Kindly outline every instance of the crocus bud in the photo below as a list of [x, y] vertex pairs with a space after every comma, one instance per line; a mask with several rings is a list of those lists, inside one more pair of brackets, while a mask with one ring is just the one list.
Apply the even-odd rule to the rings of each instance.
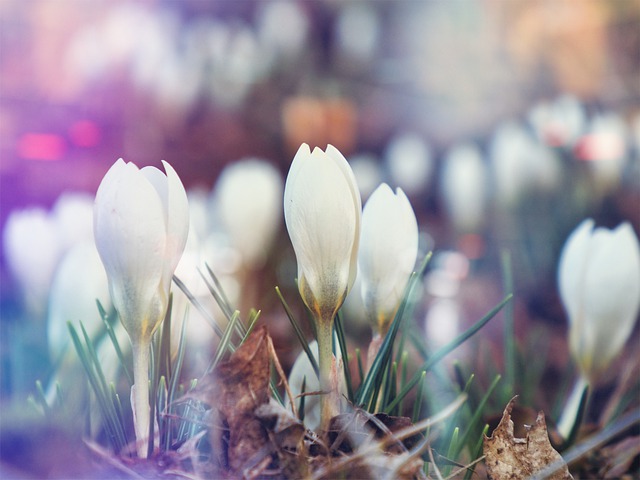
[[338, 150], [330, 144], [324, 152], [316, 147], [311, 153], [308, 144], [303, 144], [295, 155], [286, 180], [284, 195], [284, 210], [286, 226], [297, 258], [299, 290], [305, 303], [318, 319], [332, 320], [351, 288], [355, 279], [361, 215], [361, 199], [352, 170], [346, 160]]
[[335, 147], [329, 145], [324, 152], [317, 147], [311, 152], [307, 144], [302, 144], [295, 156], [287, 177], [284, 194], [284, 205], [285, 223], [295, 251], [298, 267], [298, 286], [302, 298], [314, 316], [319, 347], [319, 364], [322, 390], [326, 393], [322, 398], [321, 427], [327, 428], [331, 417], [336, 411], [336, 405], [332, 403], [332, 391], [337, 379], [331, 375], [333, 362], [331, 343], [334, 317], [353, 285], [356, 274], [361, 212], [361, 200], [354, 175], [347, 161]]
[[120, 158], [105, 175], [96, 194], [94, 213], [94, 231], [96, 244], [107, 273], [112, 300], [122, 322], [133, 341], [150, 337], [166, 312], [171, 279], [183, 251], [187, 239], [189, 220], [188, 202], [184, 188], [175, 171], [167, 162], [163, 162], [167, 175], [154, 167], [146, 167], [139, 169], [132, 162], [126, 163]]
[[362, 227], [358, 260], [358, 265], [362, 283], [362, 295], [364, 304], [370, 319], [376, 326], [381, 336], [386, 333], [402, 299], [407, 282], [414, 268], [418, 250], [418, 229], [416, 217], [408, 199], [401, 189], [397, 189], [395, 194], [388, 185], [383, 183], [374, 192], [364, 206], [362, 217]]
[[164, 317], [167, 309], [171, 279], [186, 244], [189, 225], [189, 213], [186, 192], [177, 174], [169, 164], [163, 161], [166, 175], [153, 166], [139, 169], [132, 163], [119, 159], [109, 170], [101, 182], [96, 195], [94, 210], [94, 233], [96, 244], [107, 274], [112, 301], [122, 323], [131, 338], [134, 362], [134, 384], [132, 397], [139, 457], [146, 457], [147, 450], [144, 439], [148, 436], [150, 414], [148, 398], [148, 365], [151, 336]]
[[627, 340], [634, 326], [640, 305], [640, 249], [637, 238], [630, 224], [625, 222], [613, 230], [602, 228], [594, 228], [594, 221], [589, 219], [582, 222], [567, 239], [560, 258], [558, 276], [560, 295], [568, 315], [569, 325], [569, 343], [571, 354], [577, 363], [583, 377], [589, 382], [593, 382], [619, 353]]
[[268, 162], [256, 159], [247, 159], [225, 167], [216, 185], [216, 190], [221, 219], [230, 237], [232, 246], [238, 250], [246, 267], [257, 268], [263, 264], [281, 224], [282, 212], [280, 205], [282, 197], [282, 178], [280, 172]]

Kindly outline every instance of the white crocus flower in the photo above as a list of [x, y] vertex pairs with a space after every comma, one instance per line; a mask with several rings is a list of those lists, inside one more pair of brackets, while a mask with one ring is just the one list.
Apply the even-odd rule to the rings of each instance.
[[402, 188], [409, 196], [421, 194], [428, 188], [434, 168], [434, 161], [429, 147], [423, 138], [416, 133], [406, 132], [394, 137], [387, 146], [385, 154], [386, 162], [392, 182]]
[[[287, 177], [284, 194], [284, 210], [286, 226], [296, 255], [298, 267], [298, 287], [303, 300], [314, 316], [319, 344], [319, 364], [323, 390], [330, 390], [332, 357], [331, 342], [334, 317], [353, 285], [357, 269], [357, 255], [360, 232], [361, 200], [353, 172], [343, 155], [330, 144], [324, 152], [317, 147], [311, 152], [308, 144], [302, 144], [294, 158]], [[326, 428], [333, 412], [327, 395], [323, 395], [322, 426]]]
[[28, 313], [36, 318], [41, 318], [45, 312], [52, 277], [62, 252], [55, 220], [43, 208], [29, 208], [11, 212], [5, 225], [3, 237], [4, 252], [10, 269], [20, 286]]
[[47, 327], [49, 348], [52, 359], [57, 360], [67, 349], [70, 339], [67, 322], [72, 322], [77, 329], [81, 321], [92, 339], [104, 326], [96, 304], [97, 299], [107, 311], [111, 308], [107, 277], [96, 248], [93, 242], [83, 242], [71, 248], [62, 258], [53, 278], [49, 298], [48, 321]]
[[486, 167], [481, 153], [477, 146], [472, 144], [462, 144], [452, 148], [445, 157], [442, 171], [441, 184], [445, 207], [452, 223], [456, 230], [462, 233], [473, 233], [480, 229], [484, 219], [487, 191], [486, 184]]
[[589, 219], [582, 222], [567, 239], [561, 255], [559, 266], [559, 287], [561, 297], [568, 315], [570, 328], [569, 341], [571, 352], [583, 375], [593, 381], [610, 363], [621, 350], [633, 329], [640, 304], [640, 250], [636, 236], [630, 224], [625, 223], [612, 230], [594, 227], [594, 221]]
[[363, 301], [371, 322], [375, 324], [380, 334], [384, 335], [388, 329], [403, 296], [405, 287], [414, 268], [418, 251], [418, 227], [416, 218], [410, 202], [402, 190], [398, 188], [395, 194], [388, 185], [383, 183], [374, 192], [364, 206], [362, 217], [362, 227], [358, 263], [359, 270], [362, 281], [362, 293]]
[[86, 242], [93, 242], [93, 213], [94, 197], [88, 194], [79, 192], [64, 192], [56, 201], [52, 209], [51, 215], [57, 225], [61, 248], [66, 251], [75, 245]]
[[252, 269], [262, 266], [280, 226], [282, 211], [280, 207], [283, 186], [280, 172], [268, 162], [256, 159], [247, 159], [228, 166], [224, 169], [217, 183], [216, 188], [220, 217], [230, 237], [232, 246], [238, 250], [246, 266]]
[[94, 232], [96, 244], [107, 274], [112, 302], [132, 342], [134, 365], [134, 384], [132, 395], [139, 457], [146, 457], [150, 414], [148, 398], [148, 367], [151, 336], [164, 317], [167, 307], [172, 276], [184, 249], [188, 233], [189, 221], [188, 201], [185, 190], [176, 172], [168, 163], [163, 161], [166, 175], [153, 166], [139, 169], [132, 163], [119, 159], [106, 174], [97, 191], [94, 210]]
[[559, 430], [566, 438], [576, 421], [577, 410], [584, 390], [598, 378], [620, 352], [632, 332], [640, 306], [640, 249], [637, 238], [630, 224], [625, 222], [613, 230], [602, 228], [594, 228], [594, 220], [586, 219], [574, 230], [565, 243], [559, 262], [558, 280], [560, 295], [568, 315], [569, 325], [569, 345], [571, 353], [580, 370], [580, 377], [559, 423]]

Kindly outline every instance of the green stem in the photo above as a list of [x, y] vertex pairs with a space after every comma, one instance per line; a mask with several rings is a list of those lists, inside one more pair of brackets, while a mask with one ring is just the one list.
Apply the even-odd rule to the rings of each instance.
[[136, 445], [138, 457], [143, 458], [147, 458], [148, 450], [148, 441], [150, 421], [149, 386], [149, 362], [150, 340], [144, 339], [137, 342], [132, 342], [134, 384], [132, 388], [132, 406], [134, 410], [135, 425]]
[[333, 319], [317, 319], [316, 323], [319, 358], [320, 388], [322, 392], [321, 399], [321, 413], [320, 430], [328, 430], [330, 420], [337, 412], [337, 406], [335, 405], [333, 387], [332, 374], [333, 354], [332, 347]]

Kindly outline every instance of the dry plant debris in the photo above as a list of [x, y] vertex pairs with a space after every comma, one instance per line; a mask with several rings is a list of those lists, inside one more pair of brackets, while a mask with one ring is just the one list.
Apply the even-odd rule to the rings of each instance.
[[529, 428], [525, 438], [514, 438], [514, 425], [511, 419], [511, 413], [516, 397], [507, 404], [501, 420], [491, 437], [485, 437], [483, 447], [488, 477], [493, 480], [500, 480], [528, 478], [555, 462], [562, 462], [563, 466], [547, 478], [554, 480], [567, 480], [573, 478], [570, 473], [560, 454], [551, 446], [543, 412], [539, 412], [534, 425]]
[[220, 468], [212, 473], [222, 478], [334, 478], [336, 474], [342, 478], [382, 477], [393, 478], [425, 478], [422, 471], [423, 461], [411, 449], [424, 439], [420, 433], [400, 439], [393, 434], [412, 426], [410, 419], [379, 414], [373, 415], [357, 409], [351, 412], [338, 415], [331, 419], [329, 431], [318, 434], [309, 430], [287, 409], [270, 397], [270, 339], [265, 326], [256, 329], [229, 358], [201, 380], [196, 389], [187, 395], [210, 406], [209, 440]]

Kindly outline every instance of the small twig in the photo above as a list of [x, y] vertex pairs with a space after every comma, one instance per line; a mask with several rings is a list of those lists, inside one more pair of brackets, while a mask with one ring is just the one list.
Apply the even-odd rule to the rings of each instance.
[[435, 461], [432, 448], [429, 448], [428, 451], [430, 460], [436, 475], [439, 480], [444, 480], [438, 467]]
[[469, 469], [485, 459], [485, 455], [483, 455], [478, 458], [469, 464], [462, 467], [452, 472], [445, 480], [449, 480], [453, 478], [454, 478], [465, 470], [469, 470]]
[[268, 335], [266, 336], [267, 342], [267, 346], [269, 354], [273, 361], [275, 367], [283, 383], [286, 393], [289, 398], [292, 410], [294, 417], [298, 418], [297, 410], [295, 405], [294, 396], [293, 396], [288, 383], [287, 378], [278, 359], [271, 337]]

